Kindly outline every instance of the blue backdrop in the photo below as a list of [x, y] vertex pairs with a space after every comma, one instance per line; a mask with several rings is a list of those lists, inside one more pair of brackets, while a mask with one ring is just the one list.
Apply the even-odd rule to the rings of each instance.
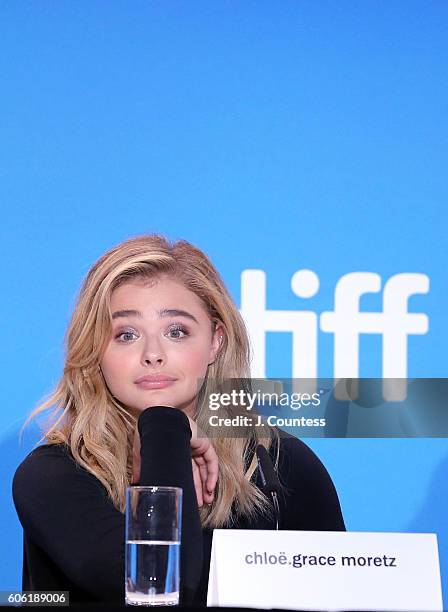
[[[0, 463], [2, 496], [0, 590], [20, 589], [23, 536], [11, 500], [11, 477], [35, 440], [32, 429], [18, 445], [18, 431], [28, 413], [56, 382], [62, 370], [62, 338], [82, 279], [94, 260], [108, 248], [130, 236], [155, 231], [194, 242], [211, 256], [240, 306], [243, 271], [256, 269], [266, 274], [266, 308], [282, 311], [333, 311], [336, 285], [344, 275], [358, 272], [379, 274], [381, 290], [361, 296], [361, 311], [382, 312], [382, 288], [392, 276], [405, 273], [425, 275], [430, 290], [410, 297], [408, 310], [427, 315], [428, 332], [410, 335], [405, 353], [409, 377], [446, 377], [447, 243], [447, 36], [448, 4], [442, 0], [354, 1], [213, 2], [143, 1], [44, 2], [3, 0], [1, 4], [0, 71], [0, 172], [3, 351]], [[448, 451], [446, 439], [308, 440], [329, 469], [338, 489], [349, 530], [437, 532], [444, 580], [448, 581], [447, 486]], [[266, 376], [292, 376], [292, 333], [266, 331]], [[358, 363], [361, 376], [382, 376], [382, 334], [362, 334]], [[317, 375], [334, 375], [333, 334], [317, 328]], [[315, 271], [320, 284], [311, 297], [299, 297], [291, 288], [292, 275], [302, 269]]]

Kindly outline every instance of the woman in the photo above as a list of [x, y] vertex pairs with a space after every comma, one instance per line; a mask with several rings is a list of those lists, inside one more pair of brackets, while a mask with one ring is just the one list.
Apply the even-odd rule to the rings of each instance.
[[[71, 603], [87, 601], [124, 601], [124, 531], [125, 489], [131, 484], [180, 486], [183, 490], [183, 522], [181, 568], [181, 603], [205, 605], [213, 527], [273, 529], [273, 511], [261, 484], [255, 449], [261, 442], [269, 451], [284, 490], [280, 498], [281, 529], [341, 530], [345, 528], [335, 488], [325, 468], [307, 446], [292, 436], [281, 437], [275, 428], [248, 427], [237, 435], [207, 439], [211, 431], [203, 401], [226, 380], [249, 378], [249, 345], [244, 323], [221, 278], [206, 255], [186, 241], [168, 242], [163, 236], [153, 235], [132, 238], [107, 252], [92, 267], [83, 284], [66, 336], [66, 358], [63, 376], [53, 393], [28, 419], [53, 406], [55, 420], [44, 436], [45, 444], [34, 449], [16, 470], [13, 485], [14, 502], [24, 530], [23, 590], [69, 590]], [[232, 415], [232, 408], [222, 408]]]

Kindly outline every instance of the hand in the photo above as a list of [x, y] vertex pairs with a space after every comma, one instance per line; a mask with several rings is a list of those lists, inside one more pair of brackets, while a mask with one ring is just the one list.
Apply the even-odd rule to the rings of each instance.
[[[218, 458], [214, 449], [209, 439], [205, 437], [198, 437], [198, 429], [195, 421], [188, 417], [192, 434], [190, 442], [192, 457], [192, 470], [198, 506], [202, 507], [204, 503], [211, 504], [214, 498], [214, 493], [218, 477]], [[131, 484], [137, 484], [140, 479], [141, 458], [140, 451], [140, 439], [137, 426], [135, 429], [133, 447], [133, 474]]]
[[198, 438], [198, 428], [195, 421], [188, 417], [192, 434], [190, 443], [192, 454], [192, 464], [193, 476], [197, 499], [199, 507], [202, 507], [204, 503], [211, 504], [214, 498], [214, 493], [218, 477], [218, 458], [216, 452], [209, 439], [204, 436]]

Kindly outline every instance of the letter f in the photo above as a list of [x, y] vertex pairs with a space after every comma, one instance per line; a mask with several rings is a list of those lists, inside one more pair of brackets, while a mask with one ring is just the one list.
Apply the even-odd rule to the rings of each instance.
[[381, 278], [377, 273], [357, 273], [345, 274], [336, 285], [334, 312], [325, 312], [321, 314], [321, 331], [334, 333], [334, 378], [359, 378], [359, 333], [383, 334], [382, 374], [385, 379], [407, 377], [407, 336], [413, 334], [425, 334], [428, 330], [428, 317], [423, 313], [408, 313], [408, 299], [411, 295], [428, 293], [429, 289], [429, 277], [423, 274], [413, 273], [403, 273], [392, 276], [385, 285], [383, 300], [383, 312], [360, 312], [359, 303], [361, 295], [371, 292], [379, 292], [381, 288]]
[[322, 312], [320, 319], [321, 331], [334, 333], [334, 379], [359, 378], [359, 336], [361, 332], [374, 333], [381, 320], [377, 320], [381, 313], [360, 313], [360, 297], [367, 293], [378, 293], [381, 289], [381, 278], [377, 273], [356, 272], [343, 275], [336, 285], [334, 311]]

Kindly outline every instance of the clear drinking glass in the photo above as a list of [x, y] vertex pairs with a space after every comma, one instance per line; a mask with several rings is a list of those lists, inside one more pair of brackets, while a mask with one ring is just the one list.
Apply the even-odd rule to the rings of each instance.
[[179, 601], [181, 521], [182, 501], [182, 489], [175, 487], [153, 486], [133, 486], [126, 489], [126, 546], [125, 569], [125, 596], [126, 604], [151, 606], [168, 605], [178, 605]]

